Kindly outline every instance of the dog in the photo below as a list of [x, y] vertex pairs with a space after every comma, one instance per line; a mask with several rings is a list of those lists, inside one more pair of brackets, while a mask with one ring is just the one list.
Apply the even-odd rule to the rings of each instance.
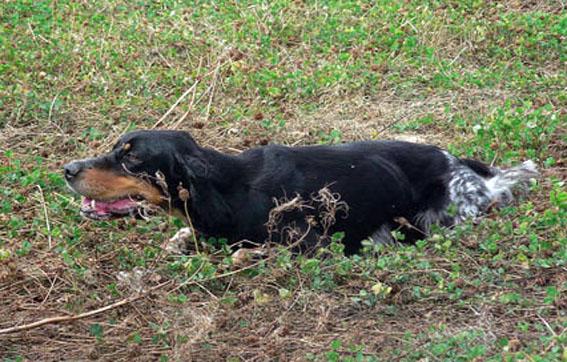
[[[459, 158], [435, 146], [388, 140], [294, 147], [270, 145], [250, 149], [234, 156], [199, 146], [188, 132], [168, 130], [141, 130], [128, 133], [121, 137], [110, 152], [98, 157], [72, 161], [64, 166], [64, 176], [69, 188], [83, 196], [81, 214], [90, 219], [101, 220], [140, 214], [150, 205], [175, 213], [186, 220], [201, 236], [223, 238], [233, 244], [244, 240], [260, 243], [269, 240], [283, 242], [283, 230], [298, 230], [300, 250], [306, 250], [320, 244], [323, 237], [342, 231], [346, 254], [359, 252], [363, 239], [385, 244], [395, 242], [391, 231], [398, 230], [410, 242], [427, 236], [433, 224], [450, 227], [486, 213], [493, 207], [505, 206], [513, 201], [515, 188], [527, 189], [530, 179], [537, 178], [538, 172], [533, 161], [527, 161], [516, 167], [504, 169], [489, 166], [479, 161]], [[274, 219], [293, 228], [278, 227]]]

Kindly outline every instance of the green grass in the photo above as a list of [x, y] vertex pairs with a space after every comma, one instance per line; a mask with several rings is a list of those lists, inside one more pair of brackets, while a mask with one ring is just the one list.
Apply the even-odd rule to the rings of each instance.
[[[290, 359], [325, 361], [424, 360], [516, 360], [545, 361], [566, 360], [566, 266], [565, 113], [567, 16], [558, 1], [523, 2], [455, 1], [337, 1], [315, 2], [285, 1], [260, 2], [108, 1], [93, 2], [12, 0], [0, 4], [0, 308], [0, 329], [58, 315], [89, 311], [134, 295], [139, 289], [170, 280], [171, 285], [133, 303], [84, 320], [40, 327], [26, 332], [0, 336], [0, 356], [7, 361], [94, 358], [186, 360], [191, 357], [211, 360]], [[275, 256], [238, 272], [222, 240], [209, 240], [203, 252], [176, 257], [162, 247], [181, 225], [179, 220], [163, 216], [148, 221], [86, 222], [78, 214], [79, 199], [67, 191], [59, 170], [65, 161], [107, 150], [117, 136], [126, 130], [152, 127], [189, 88], [195, 87], [158, 126], [188, 130], [203, 144], [231, 152], [270, 142], [293, 144], [335, 143], [359, 139], [414, 137], [449, 148], [453, 153], [507, 166], [532, 158], [541, 166], [543, 176], [528, 199], [484, 218], [479, 225], [465, 224], [451, 231], [439, 230], [427, 240], [399, 248], [367, 247], [363, 255], [343, 257], [340, 242], [332, 245], [325, 258], [293, 257], [283, 248]]]

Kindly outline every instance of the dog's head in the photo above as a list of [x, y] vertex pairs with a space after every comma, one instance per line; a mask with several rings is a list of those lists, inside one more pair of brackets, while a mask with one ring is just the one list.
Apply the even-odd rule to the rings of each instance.
[[201, 161], [201, 149], [187, 132], [147, 130], [130, 132], [121, 137], [109, 153], [97, 157], [73, 161], [64, 166], [65, 178], [71, 189], [84, 197], [81, 209], [82, 215], [92, 219], [103, 220], [130, 215], [138, 215], [144, 203], [165, 208], [171, 205], [170, 195], [177, 195], [178, 184], [204, 172], [204, 165]]

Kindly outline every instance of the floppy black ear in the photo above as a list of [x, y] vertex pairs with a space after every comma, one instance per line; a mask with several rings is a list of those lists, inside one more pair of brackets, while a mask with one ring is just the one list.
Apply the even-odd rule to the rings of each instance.
[[175, 171], [180, 174], [185, 178], [190, 179], [206, 178], [208, 174], [208, 165], [206, 161], [196, 156], [182, 155], [175, 155], [176, 161], [178, 167]]

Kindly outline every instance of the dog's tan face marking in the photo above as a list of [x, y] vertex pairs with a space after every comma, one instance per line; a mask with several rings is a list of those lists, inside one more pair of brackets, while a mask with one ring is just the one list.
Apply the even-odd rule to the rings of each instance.
[[118, 175], [111, 171], [103, 170], [93, 168], [84, 170], [81, 179], [75, 186], [80, 193], [89, 198], [97, 200], [110, 200], [122, 198], [126, 198], [132, 196], [141, 196], [152, 204], [159, 205], [163, 203], [163, 198], [161, 193], [157, 187], [152, 185], [143, 179], [132, 176]]
[[117, 217], [132, 216], [147, 216], [155, 211], [179, 208], [179, 204], [171, 201], [169, 185], [159, 177], [165, 170], [168, 175], [168, 183], [177, 184], [190, 170], [185, 169], [185, 163], [178, 154], [197, 154], [194, 158], [198, 160], [199, 149], [193, 139], [187, 133], [176, 131], [135, 131], [122, 136], [114, 145], [110, 151], [100, 156], [72, 161], [64, 166], [64, 175], [68, 185], [71, 189], [82, 196], [81, 211], [82, 215], [95, 220], [106, 220]]

